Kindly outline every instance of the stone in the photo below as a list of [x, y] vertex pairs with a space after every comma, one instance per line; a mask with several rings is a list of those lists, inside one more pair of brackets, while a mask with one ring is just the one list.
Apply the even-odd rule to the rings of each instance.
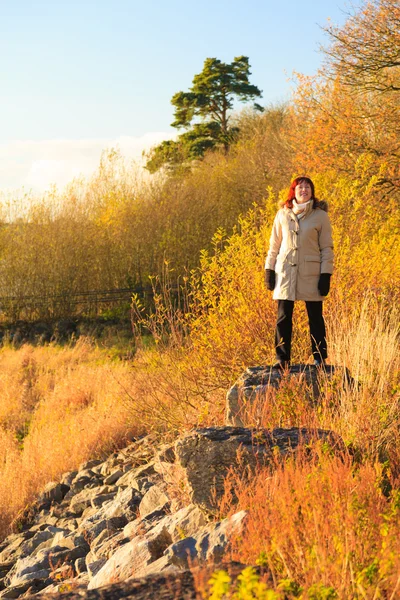
[[52, 540], [56, 534], [64, 531], [61, 529], [53, 526], [49, 526], [48, 528], [42, 531], [37, 532], [31, 539], [23, 543], [21, 547], [21, 556], [27, 556], [33, 554], [36, 549], [44, 543], [50, 542], [50, 546]]
[[165, 552], [165, 556], [170, 564], [172, 564], [181, 568], [188, 568], [189, 562], [194, 560], [198, 557], [198, 552], [196, 546], [196, 539], [193, 537], [188, 537], [171, 545]]
[[99, 494], [92, 498], [91, 503], [92, 508], [96, 508], [101, 507], [104, 503], [109, 501], [113, 499], [115, 497], [116, 493], [109, 493], [105, 494]]
[[29, 590], [30, 594], [34, 594], [44, 589], [51, 581], [46, 577], [42, 578], [40, 577], [36, 577], [28, 580], [14, 586], [10, 586], [6, 588], [0, 592], [0, 598], [9, 599], [13, 599], [18, 598], [24, 594]]
[[244, 526], [247, 515], [247, 511], [243, 510], [218, 523], [209, 526], [200, 530], [196, 536], [196, 548], [198, 557], [202, 561], [217, 563], [221, 561], [227, 549], [231, 535], [241, 533]]
[[15, 561], [10, 561], [6, 562], [0, 563], [0, 578], [2, 578], [6, 575], [14, 565], [15, 563]]
[[89, 561], [87, 556], [86, 558], [86, 563], [88, 575], [89, 575], [89, 579], [92, 580], [99, 572], [102, 568], [107, 562], [107, 558], [95, 559], [90, 559]]
[[115, 483], [122, 477], [124, 473], [122, 469], [117, 469], [104, 478], [104, 485], [112, 485]]
[[69, 488], [71, 485], [73, 480], [74, 480], [78, 473], [78, 471], [71, 471], [64, 473], [61, 477], [60, 483], [63, 484], [67, 485]]
[[52, 556], [59, 551], [64, 549], [60, 547], [54, 547], [56, 548], [42, 550], [34, 556], [30, 556], [18, 559], [18, 560], [7, 576], [6, 580], [6, 584], [12, 587], [22, 584], [32, 579], [46, 579], [50, 573]]
[[169, 503], [169, 498], [161, 488], [157, 485], [153, 485], [145, 494], [142, 499], [139, 505], [139, 513], [142, 518], [156, 510], [160, 509]]
[[115, 483], [120, 487], [127, 487], [132, 485], [132, 482], [140, 479], [147, 476], [155, 474], [154, 462], [140, 466], [129, 470], [118, 479]]
[[270, 431], [265, 429], [251, 429], [236, 427], [214, 427], [203, 429], [198, 429], [177, 440], [176, 445], [177, 466], [183, 475], [192, 503], [211, 514], [216, 511], [218, 501], [223, 495], [226, 475], [231, 468], [237, 469], [245, 475], [249, 475], [261, 466], [267, 465], [274, 466], [277, 452], [281, 457], [293, 454], [300, 444], [306, 445], [310, 453], [314, 443], [324, 443], [338, 453], [345, 452], [344, 442], [338, 435], [328, 430], [300, 428], [276, 429]]
[[283, 380], [295, 378], [300, 385], [304, 385], [311, 402], [317, 402], [320, 397], [323, 388], [327, 381], [338, 381], [341, 386], [352, 386], [354, 382], [347, 368], [329, 365], [323, 370], [313, 365], [301, 364], [291, 366], [287, 372], [283, 372], [270, 366], [264, 366], [248, 367], [226, 394], [226, 403], [225, 424], [229, 426], [243, 427], [247, 420], [246, 416], [250, 412], [253, 421], [257, 403], [261, 412], [262, 406], [267, 401], [270, 392], [279, 388]]
[[104, 558], [109, 559], [116, 551], [119, 547], [125, 544], [131, 540], [128, 538], [120, 531], [109, 537], [96, 547], [95, 552], [97, 558]]
[[13, 560], [16, 561], [22, 554], [22, 547], [24, 543], [35, 535], [35, 533], [28, 530], [19, 534], [15, 534], [7, 537], [5, 541], [4, 548], [0, 553], [0, 563], [9, 562]]
[[83, 489], [83, 490], [75, 494], [70, 501], [69, 510], [72, 514], [77, 516], [82, 515], [83, 511], [88, 507], [92, 507], [91, 502], [96, 493], [89, 489]]
[[137, 490], [131, 489], [127, 489], [119, 492], [117, 494], [111, 501], [105, 503], [90, 519], [94, 521], [100, 518], [110, 519], [116, 517], [124, 516], [129, 521], [136, 518], [138, 507], [142, 499], [142, 495]]
[[94, 522], [89, 520], [85, 521], [79, 526], [78, 531], [85, 539], [88, 543], [92, 543], [93, 540], [104, 530], [111, 530], [114, 532], [116, 532], [124, 527], [127, 523], [127, 518], [123, 517], [116, 517], [109, 519], [100, 519]]
[[74, 562], [74, 567], [77, 574], [83, 573], [88, 571], [87, 570], [86, 559], [83, 557], [76, 559], [75, 564]]
[[135, 572], [134, 578], [142, 578], [148, 576], [149, 574], [170, 573], [178, 571], [177, 567], [171, 563], [167, 556], [162, 556], [162, 557], [140, 569]]
[[111, 557], [91, 580], [87, 589], [94, 589], [110, 583], [127, 579], [135, 574], [152, 562], [161, 557], [161, 556], [152, 552], [152, 544], [147, 541], [140, 538], [134, 538], [129, 542], [119, 548]]
[[199, 508], [193, 504], [184, 507], [173, 514], [167, 516], [161, 521], [171, 536], [172, 542], [175, 543], [187, 537], [195, 535], [202, 527], [206, 525], [206, 518]]
[[49, 482], [44, 488], [40, 494], [38, 500], [39, 503], [60, 503], [63, 499], [65, 495], [69, 490], [69, 486], [63, 483], [53, 482]]
[[100, 459], [93, 459], [81, 464], [78, 468], [78, 472], [80, 472], [90, 470], [94, 467], [99, 465], [103, 463], [104, 462]]

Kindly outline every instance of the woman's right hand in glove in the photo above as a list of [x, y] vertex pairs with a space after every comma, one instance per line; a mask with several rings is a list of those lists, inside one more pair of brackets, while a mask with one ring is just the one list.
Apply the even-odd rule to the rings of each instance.
[[265, 269], [265, 283], [268, 290], [273, 291], [275, 287], [276, 279], [276, 275], [274, 270], [269, 269]]

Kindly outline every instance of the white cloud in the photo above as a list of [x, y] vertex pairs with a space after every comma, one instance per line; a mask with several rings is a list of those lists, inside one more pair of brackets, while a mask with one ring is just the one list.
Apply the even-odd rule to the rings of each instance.
[[5, 191], [20, 189], [32, 190], [36, 192], [42, 192], [48, 189], [54, 184], [61, 189], [75, 177], [82, 176], [89, 176], [95, 171], [99, 164], [101, 153], [108, 148], [118, 148], [124, 157], [140, 161], [143, 150], [147, 150], [165, 139], [171, 139], [173, 135], [163, 132], [149, 132], [140, 137], [124, 136], [114, 139], [53, 140], [31, 141], [16, 140], [0, 144], [0, 190]]

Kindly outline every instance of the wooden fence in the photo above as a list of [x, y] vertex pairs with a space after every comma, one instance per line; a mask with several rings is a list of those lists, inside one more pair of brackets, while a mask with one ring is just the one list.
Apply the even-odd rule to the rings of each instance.
[[65, 292], [53, 295], [37, 296], [6, 296], [0, 297], [0, 318], [13, 321], [20, 319], [28, 320], [80, 316], [96, 317], [107, 310], [124, 309], [128, 312], [133, 293], [137, 295], [145, 305], [150, 304], [153, 297], [153, 291], [151, 287], [137, 287], [133, 288], [122, 288], [106, 290], [90, 290], [82, 292]]

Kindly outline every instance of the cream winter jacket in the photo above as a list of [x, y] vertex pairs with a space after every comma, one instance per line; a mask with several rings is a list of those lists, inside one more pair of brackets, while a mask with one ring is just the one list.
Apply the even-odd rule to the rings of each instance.
[[276, 271], [276, 283], [273, 295], [273, 299], [320, 301], [324, 299], [319, 293], [318, 284], [320, 273], [333, 273], [333, 246], [331, 225], [327, 212], [327, 203], [315, 201], [316, 207], [311, 203], [307, 206], [305, 215], [299, 220], [292, 210], [285, 207], [279, 210], [275, 218], [271, 235], [269, 251], [266, 259], [265, 268]]

